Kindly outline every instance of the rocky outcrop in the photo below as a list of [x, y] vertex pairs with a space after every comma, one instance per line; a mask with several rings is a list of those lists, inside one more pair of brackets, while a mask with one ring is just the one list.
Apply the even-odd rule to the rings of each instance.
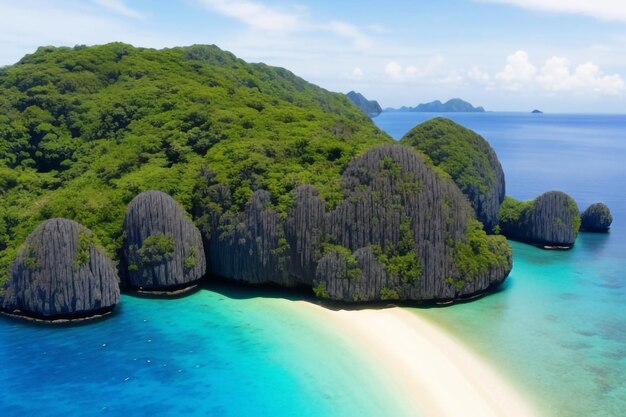
[[474, 132], [446, 118], [434, 118], [415, 127], [404, 136], [400, 142], [410, 146], [426, 154], [434, 165], [442, 169], [451, 176], [457, 185], [470, 201], [478, 219], [482, 222], [486, 231], [491, 233], [498, 222], [498, 214], [499, 208], [505, 196], [505, 182], [503, 170], [495, 152], [486, 140]]
[[580, 227], [580, 217], [577, 205], [573, 199], [563, 192], [550, 191], [529, 202], [521, 202], [507, 198], [500, 209], [500, 224], [501, 232], [509, 238], [533, 244], [547, 248], [570, 248], [574, 243]]
[[189, 286], [202, 278], [207, 270], [203, 244], [200, 232], [179, 204], [171, 196], [159, 191], [147, 191], [136, 196], [129, 205], [124, 220], [124, 264], [126, 285], [132, 288], [148, 291], [174, 290]]
[[350, 101], [354, 104], [362, 111], [370, 117], [375, 117], [382, 113], [382, 109], [378, 102], [374, 100], [369, 100], [360, 93], [353, 91], [351, 91], [345, 95], [350, 99]]
[[80, 318], [98, 315], [111, 310], [120, 302], [119, 278], [111, 261], [104, 251], [95, 245], [93, 235], [90, 230], [71, 220], [58, 218], [45, 221], [30, 234], [21, 248], [12, 266], [9, 279], [5, 285], [2, 303], [2, 309], [7, 312], [41, 319]]
[[276, 211], [270, 208], [270, 200], [269, 193], [263, 189], [255, 192], [246, 206], [244, 212], [235, 214], [228, 213], [221, 218], [219, 226], [209, 241], [210, 269], [212, 274], [254, 284], [267, 283], [271, 282], [283, 285], [291, 285], [287, 278], [287, 269], [289, 250], [285, 237], [283, 224]]
[[589, 206], [581, 215], [581, 229], [585, 231], [602, 233], [608, 231], [612, 222], [612, 216], [608, 206], [602, 203], [596, 203]]
[[326, 234], [326, 205], [324, 200], [320, 198], [316, 189], [310, 185], [302, 185], [295, 189], [295, 203], [286, 222], [285, 231], [287, 241], [290, 250], [289, 257], [290, 262], [289, 273], [297, 282], [312, 286], [316, 271], [318, 261]]
[[412, 149], [399, 145], [386, 145], [370, 150], [350, 163], [342, 175], [342, 184], [345, 196], [335, 209], [327, 211], [323, 200], [312, 185], [301, 185], [294, 190], [294, 202], [285, 217], [273, 210], [269, 193], [261, 190], [255, 192], [243, 211], [237, 213], [223, 208], [231, 205], [229, 194], [223, 191], [212, 175], [206, 175], [207, 185], [196, 190], [202, 205], [197, 208], [199, 217], [206, 220], [203, 229], [208, 242], [209, 268], [211, 274], [253, 284], [270, 283], [291, 286], [302, 284], [312, 287], [318, 296], [345, 301], [408, 300], [446, 300], [463, 297], [482, 292], [504, 280], [511, 269], [511, 252], [503, 237], [486, 235], [477, 221], [467, 200], [453, 182], [440, 176]]
[[[345, 300], [366, 301], [393, 298], [404, 300], [425, 300], [458, 298], [486, 290], [490, 286], [501, 281], [507, 276], [511, 266], [510, 255], [505, 243], [504, 251], [488, 248], [490, 240], [499, 241], [500, 237], [487, 237], [476, 225], [471, 207], [454, 183], [437, 175], [416, 152], [404, 146], [387, 145], [372, 149], [349, 165], [342, 178], [347, 197], [330, 215], [328, 228], [331, 238], [340, 248], [331, 247], [320, 261], [315, 282], [317, 288], [325, 287], [329, 297]], [[464, 247], [473, 241], [477, 246], [484, 245], [484, 251], [477, 250], [473, 255], [480, 265], [472, 270], [465, 265]]]

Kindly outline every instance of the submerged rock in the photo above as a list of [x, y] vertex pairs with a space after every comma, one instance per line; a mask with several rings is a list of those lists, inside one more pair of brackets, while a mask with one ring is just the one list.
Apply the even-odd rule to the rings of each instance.
[[533, 244], [547, 248], [568, 248], [573, 245], [577, 236], [581, 222], [577, 204], [572, 198], [563, 192], [555, 191], [550, 191], [529, 202], [521, 202], [507, 197], [500, 210], [500, 226], [502, 234], [509, 238]]
[[422, 152], [429, 157], [433, 164], [448, 173], [460, 189], [467, 197], [475, 210], [477, 218], [482, 222], [486, 231], [491, 232], [498, 223], [498, 214], [499, 208], [505, 197], [505, 180], [503, 170], [495, 152], [486, 140], [474, 132], [446, 118], [439, 117], [427, 121], [415, 127], [404, 136], [400, 142], [410, 146]]
[[173, 290], [191, 285], [201, 279], [206, 271], [206, 263], [202, 239], [199, 231], [180, 205], [171, 196], [159, 191], [146, 191], [136, 196], [129, 205], [124, 220], [124, 253], [126, 285], [132, 288], [149, 291]]
[[612, 216], [608, 206], [602, 203], [595, 203], [588, 207], [581, 215], [581, 229], [590, 232], [598, 232], [600, 233], [609, 231], [612, 221]]
[[83, 226], [71, 220], [60, 218], [54, 218], [46, 221], [36, 228], [26, 240], [12, 266], [9, 279], [5, 285], [1, 309], [11, 313], [45, 319], [90, 317], [110, 310], [120, 301], [119, 292], [119, 278], [111, 261], [104, 251], [94, 244], [93, 233]]

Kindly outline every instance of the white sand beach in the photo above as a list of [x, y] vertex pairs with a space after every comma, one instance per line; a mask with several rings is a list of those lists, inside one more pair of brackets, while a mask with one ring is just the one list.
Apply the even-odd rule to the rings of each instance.
[[302, 302], [319, 315], [325, 316], [366, 350], [368, 356], [379, 362], [376, 366], [389, 374], [408, 401], [414, 404], [418, 415], [426, 417], [529, 417], [538, 415], [526, 401], [493, 369], [457, 340], [418, 315], [400, 308], [372, 310], [333, 311], [314, 304]]

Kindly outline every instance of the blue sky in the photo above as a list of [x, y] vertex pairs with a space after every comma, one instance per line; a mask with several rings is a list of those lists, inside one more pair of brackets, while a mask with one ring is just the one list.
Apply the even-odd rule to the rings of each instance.
[[158, 48], [200, 43], [217, 45], [248, 61], [285, 67], [300, 76], [329, 90], [343, 92], [356, 90], [388, 107], [396, 107], [434, 100], [460, 97], [491, 110], [529, 111], [535, 108], [555, 112], [626, 112], [626, 0], [423, 0], [386, 2], [363, 0], [328, 1], [228, 0], [0, 0], [0, 65], [12, 64], [41, 45], [99, 44], [118, 40], [138, 46]]

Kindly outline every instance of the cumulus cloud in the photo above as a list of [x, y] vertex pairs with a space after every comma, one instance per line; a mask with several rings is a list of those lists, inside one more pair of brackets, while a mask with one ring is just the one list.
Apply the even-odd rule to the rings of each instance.
[[607, 95], [620, 95], [625, 89], [625, 82], [619, 74], [605, 75], [595, 63], [587, 62], [572, 68], [571, 63], [566, 58], [554, 56], [546, 60], [540, 69], [530, 62], [528, 54], [524, 51], [518, 51], [508, 57], [504, 70], [496, 74], [495, 78], [499, 81], [502, 88], [515, 91], [523, 89], [536, 89], [550, 93], [565, 93]]
[[528, 54], [524, 51], [518, 51], [507, 57], [507, 63], [503, 71], [496, 74], [496, 79], [501, 81], [505, 88], [512, 90], [518, 90], [533, 79], [538, 69], [531, 63], [530, 63]]
[[474, 66], [468, 71], [467, 72], [467, 78], [472, 81], [480, 83], [486, 83], [490, 82], [491, 78], [491, 76], [487, 73], [481, 70], [478, 66]]
[[355, 80], [359, 80], [363, 79], [364, 75], [364, 72], [359, 67], [355, 67], [351, 73], [349, 74], [348, 78]]
[[438, 55], [426, 60], [417, 65], [412, 65], [404, 66], [395, 61], [388, 62], [385, 67], [385, 74], [392, 80], [398, 82], [414, 82], [422, 80], [427, 80], [443, 82], [449, 81], [455, 79], [451, 73], [446, 73], [443, 69], [444, 58]]
[[626, 21], [626, 3], [622, 0], [520, 0], [481, 0], [484, 2], [509, 4], [520, 7], [533, 10], [565, 13], [586, 15], [597, 19], [606, 20], [615, 20]]

